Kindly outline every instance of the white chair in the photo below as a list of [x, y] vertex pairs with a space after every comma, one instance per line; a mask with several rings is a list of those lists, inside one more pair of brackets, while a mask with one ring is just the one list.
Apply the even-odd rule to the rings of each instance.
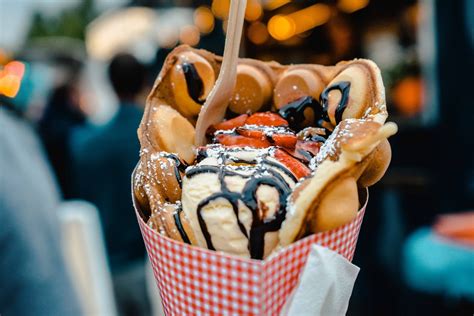
[[97, 210], [95, 206], [85, 201], [76, 200], [62, 203], [58, 209], [58, 214], [61, 222], [62, 238], [62, 244], [66, 262], [68, 266], [85, 315], [113, 316], [117, 315], [117, 310], [114, 295], [111, 275], [107, 261], [103, 235]]

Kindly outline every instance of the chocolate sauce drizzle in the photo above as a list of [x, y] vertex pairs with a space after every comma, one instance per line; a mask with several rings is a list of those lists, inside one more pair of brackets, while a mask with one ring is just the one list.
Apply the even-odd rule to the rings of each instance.
[[208, 157], [208, 154], [205, 147], [198, 147], [197, 152], [196, 159], [196, 163], [198, 163]]
[[[298, 182], [298, 180], [295, 176], [291, 171], [281, 164], [277, 162], [269, 160], [267, 156], [266, 156], [259, 162], [264, 165], [267, 165], [279, 170], [287, 176], [294, 182]], [[254, 160], [249, 160], [239, 159], [232, 156], [228, 156], [224, 158], [227, 162], [228, 159], [234, 163], [239, 163], [256, 164], [260, 161]], [[196, 160], [198, 164], [200, 162], [209, 156], [205, 148], [202, 147], [198, 149], [198, 151]], [[195, 169], [190, 169], [186, 175], [190, 174], [189, 173], [193, 174], [196, 172], [201, 173], [203, 172], [195, 171]], [[242, 177], [243, 175], [238, 174]], [[223, 157], [222, 155], [219, 157]], [[229, 148], [226, 149], [229, 150]]]
[[[285, 167], [267, 159], [268, 154], [264, 156], [258, 165], [256, 171], [261, 176], [243, 174], [238, 172], [239, 169], [231, 170], [225, 167], [226, 154], [221, 152], [220, 156], [224, 165], [216, 166], [211, 166], [207, 165], [199, 166], [187, 170], [186, 177], [190, 178], [198, 174], [207, 173], [216, 173], [220, 182], [221, 190], [209, 196], [200, 202], [197, 207], [197, 215], [200, 227], [207, 244], [208, 249], [215, 250], [206, 224], [202, 216], [202, 209], [211, 202], [220, 199], [225, 199], [230, 203], [236, 217], [239, 228], [243, 235], [249, 239], [248, 247], [251, 258], [258, 259], [262, 259], [264, 252], [264, 241], [265, 233], [279, 230], [286, 215], [286, 210], [287, 198], [291, 191], [290, 187], [280, 173], [270, 168], [264, 166], [269, 165], [284, 171], [287, 176], [289, 172]], [[265, 216], [260, 217], [260, 211], [256, 194], [258, 189], [262, 185], [271, 186], [277, 190], [279, 197], [279, 207], [272, 218], [264, 219]], [[233, 192], [228, 189], [225, 178], [229, 176], [237, 176], [250, 179], [246, 183], [241, 193]], [[251, 210], [253, 218], [249, 234], [239, 218], [239, 201], [245, 205]], [[244, 161], [247, 163], [252, 163], [257, 164], [257, 161]], [[295, 176], [291, 174], [290, 178], [296, 182]]]
[[181, 172], [185, 173], [184, 172], [187, 167], [187, 164], [183, 163], [179, 158], [179, 157], [174, 154], [168, 153], [163, 152], [163, 156], [174, 161], [173, 171], [177, 182], [180, 188], [181, 186], [182, 188], [182, 181]]
[[330, 91], [335, 90], [339, 90], [341, 93], [341, 98], [335, 112], [335, 116], [336, 124], [342, 121], [342, 116], [345, 109], [347, 105], [349, 98], [350, 87], [351, 83], [348, 81], [340, 81], [326, 88], [321, 94], [321, 100], [320, 102], [322, 106], [323, 110], [323, 119], [328, 122], [330, 121], [328, 115], [328, 96]]
[[[306, 160], [306, 162], [312, 161], [311, 160], [313, 157], [313, 155], [307, 151], [302, 149], [297, 149], [298, 153], [303, 156]], [[300, 159], [299, 159], [300, 161], [302, 160]]]
[[203, 93], [203, 82], [199, 75], [195, 66], [191, 63], [183, 63], [181, 66], [185, 77], [188, 93], [191, 98], [198, 104], [204, 104], [204, 100], [199, 99]]
[[310, 96], [304, 96], [288, 104], [281, 108], [278, 112], [280, 116], [287, 120], [289, 124], [292, 129], [297, 130], [301, 129], [300, 123], [304, 121], [305, 117], [304, 113], [307, 108], [311, 108], [314, 112], [315, 122], [317, 122], [323, 115], [323, 110], [319, 102]]
[[281, 171], [296, 183], [298, 180], [293, 174], [290, 170], [278, 163], [273, 161], [267, 160], [269, 159], [265, 159], [261, 162], [265, 165], [268, 165], [273, 167]]
[[191, 243], [186, 233], [182, 224], [181, 218], [182, 208], [180, 204], [179, 204], [178, 208], [179, 207], [173, 215], [175, 222], [175, 224], [181, 237], [185, 243], [190, 244], [192, 244]]

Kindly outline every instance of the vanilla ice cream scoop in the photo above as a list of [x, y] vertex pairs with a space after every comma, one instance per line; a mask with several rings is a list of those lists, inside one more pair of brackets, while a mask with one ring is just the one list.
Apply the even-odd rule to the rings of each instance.
[[219, 145], [213, 145], [207, 149], [201, 161], [186, 170], [183, 180], [182, 209], [194, 232], [196, 240], [198, 246], [250, 258], [261, 259], [270, 253], [278, 243], [278, 231], [286, 214], [286, 201], [297, 180], [293, 174], [282, 164], [272, 157], [275, 148], [256, 149], [247, 147], [241, 148], [226, 148]]

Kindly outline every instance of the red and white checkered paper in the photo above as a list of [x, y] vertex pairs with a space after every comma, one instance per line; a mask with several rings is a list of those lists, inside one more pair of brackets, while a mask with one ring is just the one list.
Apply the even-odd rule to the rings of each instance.
[[164, 310], [167, 315], [193, 315], [197, 314], [214, 315], [274, 315], [279, 313], [297, 284], [301, 273], [309, 255], [311, 245], [315, 243], [335, 251], [351, 261], [353, 257], [359, 232], [365, 211], [365, 205], [353, 221], [334, 230], [309, 236], [296, 242], [264, 260], [252, 260], [196, 247], [164, 237], [148, 226], [137, 213], [137, 217], [161, 295]]

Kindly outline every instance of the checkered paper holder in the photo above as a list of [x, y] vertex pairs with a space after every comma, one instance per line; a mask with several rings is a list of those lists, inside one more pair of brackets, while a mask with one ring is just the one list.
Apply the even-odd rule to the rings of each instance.
[[311, 235], [292, 244], [264, 260], [247, 259], [188, 245], [163, 236], [148, 226], [139, 215], [138, 204], [134, 202], [137, 217], [163, 303], [163, 309], [166, 315], [194, 315], [199, 314], [210, 315], [274, 315], [279, 314], [297, 285], [310, 251], [312, 244], [317, 244], [335, 251], [350, 261], [353, 257], [368, 198], [368, 193], [366, 202], [352, 222], [331, 231]]

